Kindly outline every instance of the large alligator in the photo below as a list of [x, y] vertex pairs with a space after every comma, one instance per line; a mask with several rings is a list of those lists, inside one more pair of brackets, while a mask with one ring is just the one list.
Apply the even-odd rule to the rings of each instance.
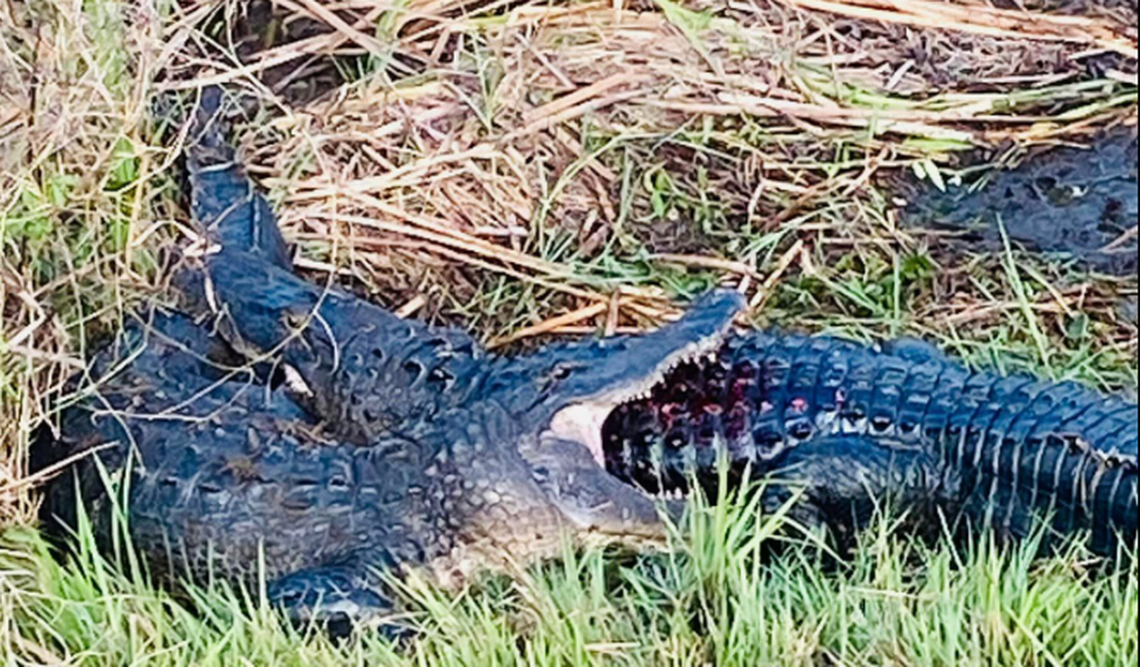
[[[730, 338], [714, 359], [682, 365], [657, 384], [650, 396], [613, 410], [602, 430], [601, 448], [609, 471], [623, 480], [656, 493], [686, 494], [691, 480], [716, 480], [711, 473], [718, 458], [725, 455], [737, 473], [750, 467], [761, 474], [788, 473], [796, 464], [795, 478], [807, 483], [807, 501], [800, 510], [811, 523], [829, 524], [840, 534], [866, 521], [875, 509], [875, 500], [889, 494], [924, 522], [941, 515], [987, 525], [1003, 537], [1022, 539], [1032, 533], [1036, 519], [1048, 518], [1045, 539], [1088, 531], [1094, 552], [1111, 555], [1136, 541], [1138, 406], [1117, 397], [1104, 396], [1074, 382], [1052, 383], [1027, 375], [1004, 376], [971, 370], [919, 342], [901, 339], [880, 350], [829, 337], [784, 336], [760, 332]], [[869, 484], [874, 492], [862, 495], [859, 486]], [[895, 475], [875, 473], [893, 467]]]
[[[92, 518], [94, 533], [110, 550], [123, 506], [130, 538], [155, 575], [165, 579], [223, 577], [254, 586], [265, 576], [269, 598], [295, 619], [339, 623], [386, 619], [394, 607], [385, 576], [424, 572], [445, 586], [458, 585], [483, 568], [511, 569], [558, 554], [565, 543], [662, 544], [666, 518], [680, 518], [686, 504], [670, 495], [687, 486], [680, 472], [715, 480], [717, 452], [780, 482], [766, 487], [766, 504], [797, 498], [797, 515], [811, 523], [856, 528], [882, 496], [897, 497], [905, 508], [988, 519], [1017, 537], [1034, 517], [1058, 510], [1051, 524], [1066, 533], [1092, 528], [1092, 548], [1108, 555], [1136, 540], [1137, 407], [1078, 387], [970, 372], [922, 344], [900, 341], [876, 350], [837, 340], [732, 331], [742, 300], [732, 292], [712, 292], [682, 319], [650, 335], [561, 343], [513, 357], [489, 355], [462, 332], [425, 326], [294, 274], [273, 215], [212, 122], [221, 103], [216, 90], [205, 99], [187, 150], [194, 212], [207, 242], [190, 252], [176, 275], [176, 304], [140, 314], [94, 361], [91, 376], [100, 380], [78, 403], [64, 409], [58, 434], [44, 430], [32, 453], [36, 470], [81, 456], [45, 489], [44, 517], [51, 530], [75, 528], [83, 506]], [[112, 494], [107, 481], [118, 475], [123, 495]]]

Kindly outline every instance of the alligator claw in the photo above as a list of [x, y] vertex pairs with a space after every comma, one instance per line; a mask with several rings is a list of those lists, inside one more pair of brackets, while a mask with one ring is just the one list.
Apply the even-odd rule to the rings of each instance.
[[200, 105], [195, 115], [186, 152], [187, 165], [191, 186], [191, 204], [193, 216], [209, 238], [228, 250], [246, 253], [286, 270], [292, 270], [292, 263], [286, 242], [269, 203], [248, 177], [232, 146], [225, 140], [223, 115], [224, 95], [220, 88], [213, 86], [203, 89]]

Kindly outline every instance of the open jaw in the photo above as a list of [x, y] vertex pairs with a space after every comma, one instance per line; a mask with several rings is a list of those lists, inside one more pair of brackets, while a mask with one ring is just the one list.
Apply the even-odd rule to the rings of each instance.
[[753, 457], [761, 454], [749, 426], [757, 374], [727, 365], [720, 341], [714, 340], [684, 353], [652, 376], [623, 390], [569, 406], [556, 414], [548, 432], [554, 438], [576, 442], [586, 448], [595, 464], [616, 480], [653, 499], [684, 500], [690, 495], [694, 479], [709, 491], [718, 478], [718, 457], [726, 453], [730, 458]]
[[554, 414], [544, 435], [549, 439], [576, 443], [587, 451], [594, 466], [627, 488], [653, 500], [683, 500], [689, 495], [694, 472], [708, 491], [717, 478], [719, 454], [755, 456], [748, 413], [756, 402], [755, 387], [758, 377], [753, 369], [731, 364], [724, 348], [728, 329], [712, 332], [660, 357], [659, 363], [637, 375], [613, 382], [593, 394], [570, 402]]
[[679, 368], [707, 363], [716, 364], [721, 342], [720, 338], [710, 338], [693, 344], [673, 354], [649, 374], [612, 388], [599, 395], [572, 404], [556, 413], [551, 422], [550, 431], [555, 437], [578, 442], [587, 447], [597, 463], [605, 468], [607, 458], [605, 438], [607, 428], [612, 418], [620, 408], [650, 399], [668, 385], [672, 374]]

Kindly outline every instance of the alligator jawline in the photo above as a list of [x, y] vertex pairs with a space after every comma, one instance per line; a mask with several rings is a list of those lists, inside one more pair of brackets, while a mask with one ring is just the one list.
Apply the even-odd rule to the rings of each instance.
[[604, 425], [616, 409], [625, 404], [647, 399], [675, 371], [685, 364], [698, 364], [704, 361], [715, 362], [717, 353], [724, 341], [725, 332], [718, 336], [712, 336], [688, 345], [667, 358], [655, 371], [638, 382], [630, 383], [619, 389], [611, 390], [600, 396], [579, 402], [561, 410], [551, 420], [548, 432], [552, 437], [580, 443], [588, 449], [593, 459], [602, 470], [606, 470], [606, 453], [603, 439]]

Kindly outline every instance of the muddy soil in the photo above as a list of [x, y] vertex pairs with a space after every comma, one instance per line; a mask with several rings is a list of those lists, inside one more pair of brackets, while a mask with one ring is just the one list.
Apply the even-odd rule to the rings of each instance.
[[983, 172], [981, 177], [941, 191], [932, 184], [903, 186], [907, 207], [901, 212], [904, 225], [932, 237], [936, 244], [970, 252], [991, 252], [1003, 250], [1002, 226], [1014, 247], [1064, 260], [1071, 259], [1085, 269], [1120, 276], [1137, 275], [1137, 225], [1138, 219], [1137, 138], [1136, 129], [1118, 129], [1101, 135], [1089, 148], [1063, 147], [1031, 153], [1013, 169]]

